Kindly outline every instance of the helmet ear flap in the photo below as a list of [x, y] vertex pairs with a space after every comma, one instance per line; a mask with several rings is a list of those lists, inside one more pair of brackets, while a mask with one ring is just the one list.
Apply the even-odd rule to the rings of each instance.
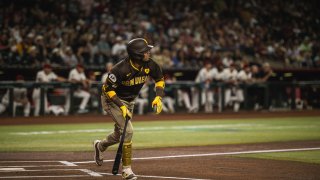
[[129, 55], [130, 58], [137, 60], [139, 60], [139, 61], [143, 59], [143, 54], [132, 54], [131, 56]]
[[140, 53], [134, 52], [129, 49], [127, 49], [127, 50], [129, 57], [135, 60], [142, 60], [144, 56], [143, 53]]

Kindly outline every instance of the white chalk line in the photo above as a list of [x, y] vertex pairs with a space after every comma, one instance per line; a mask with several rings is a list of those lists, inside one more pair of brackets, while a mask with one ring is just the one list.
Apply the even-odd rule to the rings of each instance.
[[26, 171], [24, 168], [0, 168], [0, 172], [15, 172]]
[[[143, 160], [162, 159], [180, 158], [191, 157], [199, 157], [212, 156], [231, 155], [247, 154], [262, 153], [282, 152], [288, 152], [301, 151], [320, 150], [320, 147], [316, 147], [312, 148], [303, 148], [287, 149], [283, 149], [265, 150], [259, 150], [247, 151], [229, 152], [216, 153], [198, 154], [179, 155], [165, 156], [150, 157], [132, 158], [132, 160]], [[94, 163], [94, 161], [81, 161], [79, 162], [73, 162], [71, 163], [77, 164], [81, 164]], [[104, 160], [104, 162], [112, 162], [115, 160], [111, 159], [113, 160]]]
[[0, 165], [0, 168], [22, 168], [45, 167], [59, 167], [72, 166], [70, 167], [75, 166], [79, 166], [71, 162], [67, 161], [0, 161], [0, 163], [62, 163], [59, 165], [20, 165], [16, 166], [12, 165], [4, 165], [6, 166]]
[[0, 166], [0, 168], [26, 168], [41, 167], [64, 167], [67, 165], [20, 165], [18, 166]]
[[29, 178], [33, 179], [34, 178], [67, 178], [82, 177], [91, 177], [88, 175], [62, 175], [58, 176], [8, 176], [0, 177], [0, 179], [20, 179], [25, 178], [23, 179]]
[[77, 166], [77, 165], [71, 162], [67, 161], [58, 161], [61, 163], [67, 166]]
[[80, 171], [84, 172], [90, 175], [90, 176], [97, 177], [102, 177], [102, 175], [101, 174], [88, 169], [80, 169]]
[[61, 162], [59, 161], [19, 161], [13, 160], [15, 161], [0, 161], [0, 163], [14, 163], [16, 162], [25, 163], [23, 162], [27, 163], [31, 163], [29, 162], [36, 163], [45, 163], [50, 162], [48, 163], [57, 162]]
[[[136, 133], [137, 132], [144, 132], [153, 131], [151, 132], [164, 130], [168, 131], [169, 130], [189, 130], [210, 129], [215, 129], [228, 128], [228, 130], [236, 130], [240, 127], [251, 127], [249, 128], [256, 127], [254, 128], [262, 127], [265, 129], [282, 129], [303, 128], [312, 128], [317, 126], [312, 125], [298, 126], [294, 125], [282, 126], [272, 126], [261, 124], [240, 123], [238, 124], [228, 124], [208, 125], [210, 124], [204, 125], [193, 125], [171, 126], [163, 126], [143, 127], [139, 127], [135, 128]], [[111, 129], [82, 129], [78, 130], [70, 130], [48, 131], [41, 131], [21, 132], [17, 132], [11, 133], [9, 134], [26, 136], [29, 135], [41, 135], [60, 134], [64, 134], [85, 133], [91, 133], [108, 132], [113, 130]]]
[[[79, 175], [81, 176], [87, 176], [98, 177], [102, 177], [102, 175], [101, 174], [88, 169], [53, 169], [37, 170], [39, 169], [33, 170], [27, 170], [23, 168], [5, 168], [1, 169], [0, 167], [0, 173], [3, 172], [23, 172], [40, 172], [57, 171], [80, 171], [85, 173], [89, 175]], [[41, 177], [64, 177], [75, 176], [76, 175], [64, 175], [62, 176], [8, 176], [11, 178], [24, 178]], [[6, 177], [1, 177], [0, 175], [0, 178], [4, 178]]]

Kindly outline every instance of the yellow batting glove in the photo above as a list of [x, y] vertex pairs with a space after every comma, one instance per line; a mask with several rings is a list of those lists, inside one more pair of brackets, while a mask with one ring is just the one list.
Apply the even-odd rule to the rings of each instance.
[[122, 105], [120, 108], [122, 112], [123, 117], [126, 119], [127, 116], [130, 120], [132, 118], [132, 114], [127, 108], [125, 105]]
[[157, 114], [161, 113], [162, 109], [162, 98], [160, 96], [156, 96], [152, 103], [152, 108], [155, 108], [156, 115]]

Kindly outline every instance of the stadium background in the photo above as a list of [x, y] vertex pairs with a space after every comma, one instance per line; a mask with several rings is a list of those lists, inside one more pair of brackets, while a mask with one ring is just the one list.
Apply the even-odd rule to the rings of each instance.
[[[86, 75], [94, 73], [96, 82], [94, 88], [98, 89], [101, 76], [105, 71], [104, 65], [108, 62], [116, 62], [126, 55], [121, 44], [134, 37], [143, 37], [156, 47], [152, 53], [156, 61], [162, 65], [165, 73], [176, 77], [179, 83], [191, 82], [193, 87], [197, 85], [193, 82], [199, 71], [209, 61], [215, 66], [222, 64], [228, 67], [230, 60], [239, 68], [249, 65], [261, 67], [266, 62], [270, 64], [274, 72], [272, 77], [262, 84], [271, 85], [269, 96], [263, 98], [277, 98], [281, 101], [292, 102], [296, 99], [292, 95], [278, 96], [278, 92], [285, 92], [287, 87], [298, 89], [305, 105], [297, 110], [296, 105], [285, 109], [281, 106], [270, 112], [269, 104], [258, 111], [241, 106], [240, 112], [234, 114], [230, 107], [219, 113], [215, 104], [213, 113], [203, 113], [203, 108], [197, 113], [186, 114], [187, 109], [179, 107], [176, 113], [156, 116], [149, 112], [144, 115], [136, 115], [134, 121], [135, 132], [134, 169], [141, 179], [319, 179], [320, 119], [319, 104], [320, 46], [319, 42], [320, 18], [317, 8], [320, 1], [312, 0], [306, 2], [292, 0], [286, 1], [234, 0], [202, 1], [188, 0], [184, 1], [172, 0], [103, 1], [97, 0], [50, 0], [42, 1], [2, 0], [0, 4], [0, 98], [4, 95], [8, 88], [24, 86], [28, 88], [28, 99], [32, 102], [33, 83], [37, 73], [46, 64], [50, 64], [56, 74], [67, 78], [69, 71], [79, 63], [84, 66]], [[102, 115], [99, 108], [94, 108], [86, 115], [72, 113], [67, 116], [56, 116], [49, 114], [38, 117], [23, 117], [22, 108], [13, 119], [10, 108], [0, 116], [0, 178], [15, 178], [88, 179], [97, 178], [120, 179], [110, 175], [112, 163], [115, 153], [115, 146], [105, 156], [106, 163], [100, 168], [94, 165], [91, 141], [105, 136], [112, 128], [112, 121], [110, 117]], [[16, 86], [15, 82], [17, 75], [22, 75], [27, 83]], [[63, 58], [62, 54], [72, 53], [76, 58]], [[121, 47], [112, 52], [116, 45]]]

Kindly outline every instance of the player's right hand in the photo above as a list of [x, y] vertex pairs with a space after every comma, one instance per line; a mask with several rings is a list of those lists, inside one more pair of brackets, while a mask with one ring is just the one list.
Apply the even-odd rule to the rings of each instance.
[[123, 117], [126, 119], [128, 117], [130, 120], [132, 118], [132, 114], [127, 108], [125, 105], [122, 105], [120, 108], [122, 112]]

